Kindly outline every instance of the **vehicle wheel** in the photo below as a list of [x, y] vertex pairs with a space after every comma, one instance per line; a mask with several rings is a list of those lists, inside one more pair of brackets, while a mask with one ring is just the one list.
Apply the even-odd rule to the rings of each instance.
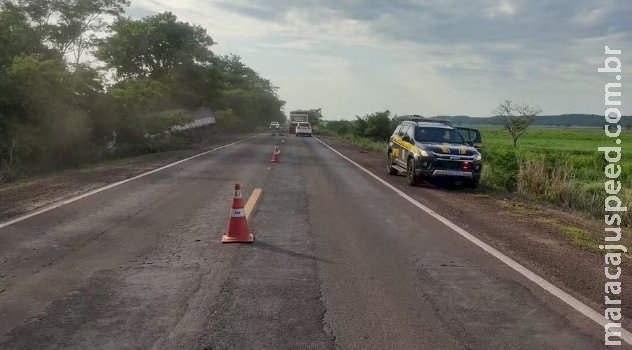
[[415, 174], [414, 159], [415, 158], [412, 158], [408, 160], [407, 169], [407, 173], [406, 175], [408, 184], [411, 186], [416, 186], [419, 182], [419, 180]]
[[398, 171], [391, 165], [393, 165], [392, 152], [389, 151], [387, 157], [387, 171], [389, 175], [397, 175], [398, 173]]
[[479, 181], [475, 179], [473, 179], [470, 184], [470, 186], [472, 189], [476, 189], [478, 186]]

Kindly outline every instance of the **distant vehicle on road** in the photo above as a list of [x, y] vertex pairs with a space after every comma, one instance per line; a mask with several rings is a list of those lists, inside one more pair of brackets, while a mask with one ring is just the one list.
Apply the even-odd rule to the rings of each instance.
[[414, 118], [413, 120], [403, 121], [396, 129], [391, 136], [387, 152], [387, 170], [390, 175], [395, 175], [401, 172], [406, 172], [407, 182], [411, 185], [416, 185], [425, 180], [430, 180], [438, 178], [449, 178], [469, 184], [473, 189], [478, 184], [482, 169], [482, 157], [480, 153], [473, 145], [472, 141], [466, 141], [458, 130], [446, 122], [423, 118]]
[[312, 126], [310, 123], [306, 122], [301, 122], [299, 123], [298, 123], [295, 130], [295, 134], [296, 136], [303, 135], [312, 137]]
[[290, 126], [289, 133], [296, 133], [296, 129], [299, 123], [304, 122], [309, 122], [309, 111], [305, 111], [297, 110], [299, 111], [294, 111], [290, 112], [289, 122]]
[[279, 129], [280, 127], [280, 125], [278, 121], [272, 121], [270, 124], [270, 129]]

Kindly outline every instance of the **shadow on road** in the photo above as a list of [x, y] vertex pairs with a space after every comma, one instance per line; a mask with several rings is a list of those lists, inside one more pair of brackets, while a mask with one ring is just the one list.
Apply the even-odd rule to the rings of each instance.
[[331, 261], [311, 255], [297, 252], [288, 249], [282, 248], [272, 244], [259, 240], [254, 240], [253, 247], [259, 248], [265, 250], [276, 253], [284, 254], [292, 257], [313, 260], [328, 263], [332, 263]]

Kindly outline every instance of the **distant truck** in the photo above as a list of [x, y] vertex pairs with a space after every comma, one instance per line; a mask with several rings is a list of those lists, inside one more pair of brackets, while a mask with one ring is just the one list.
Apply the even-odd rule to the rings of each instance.
[[297, 125], [301, 122], [309, 122], [309, 112], [311, 111], [307, 111], [297, 110], [298, 111], [294, 111], [290, 112], [289, 123], [290, 124], [289, 131], [290, 134], [295, 134]]

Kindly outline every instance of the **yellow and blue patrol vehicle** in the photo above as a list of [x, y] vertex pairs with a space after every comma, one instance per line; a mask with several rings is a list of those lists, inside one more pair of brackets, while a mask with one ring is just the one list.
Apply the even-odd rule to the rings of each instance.
[[482, 147], [479, 131], [475, 129], [468, 129], [468, 139], [448, 122], [424, 118], [411, 118], [400, 123], [391, 136], [387, 152], [387, 170], [390, 175], [395, 175], [401, 172], [405, 173], [409, 184], [416, 185], [425, 180], [434, 180], [440, 178], [448, 178], [454, 182], [476, 187], [479, 181], [483, 166], [481, 152], [474, 145], [478, 141], [476, 145]]

